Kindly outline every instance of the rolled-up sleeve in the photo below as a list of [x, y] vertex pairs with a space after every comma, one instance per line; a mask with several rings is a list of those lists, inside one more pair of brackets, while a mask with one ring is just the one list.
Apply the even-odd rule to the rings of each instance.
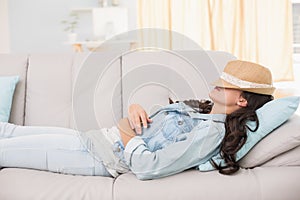
[[194, 127], [192, 131], [186, 134], [185, 140], [179, 141], [155, 152], [151, 152], [144, 141], [140, 136], [136, 136], [129, 141], [124, 151], [124, 156], [127, 163], [133, 173], [141, 180], [151, 179], [163, 177], [183, 171], [189, 168], [194, 167], [208, 160], [215, 152], [218, 148], [224, 134], [224, 131], [214, 124], [214, 122], [208, 120], [201, 123], [201, 125]]

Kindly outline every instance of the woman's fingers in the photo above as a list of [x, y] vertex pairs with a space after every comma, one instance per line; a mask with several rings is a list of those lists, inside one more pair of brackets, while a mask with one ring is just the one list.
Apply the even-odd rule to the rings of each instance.
[[132, 129], [136, 128], [134, 126], [134, 125], [130, 119], [130, 116], [128, 120], [131, 128]]
[[140, 116], [141, 118], [142, 123], [144, 128], [147, 128], [147, 117], [145, 113]]
[[142, 123], [144, 128], [147, 128], [148, 124], [152, 122], [152, 119], [149, 118], [147, 113], [145, 111], [140, 105], [136, 104], [132, 104], [129, 108], [128, 112], [128, 116], [131, 128], [135, 130], [137, 134], [141, 134], [142, 132], [142, 127], [141, 129]]
[[137, 134], [141, 134], [141, 122], [139, 114], [135, 114], [134, 117], [134, 123], [135, 129], [137, 133]]
[[145, 111], [144, 114], [140, 117], [142, 117], [142, 121], [145, 129], [146, 128], [148, 127], [148, 123], [152, 123], [153, 120], [149, 118], [149, 117]]
[[150, 123], [154, 120], [150, 119], [147, 115], [147, 121]]

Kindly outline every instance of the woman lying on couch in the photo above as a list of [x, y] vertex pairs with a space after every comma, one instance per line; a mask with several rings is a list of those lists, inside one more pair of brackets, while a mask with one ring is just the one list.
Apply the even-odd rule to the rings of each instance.
[[[108, 129], [94, 130], [83, 132], [65, 128], [49, 127], [19, 126], [7, 123], [0, 123], [0, 167], [15, 167], [36, 169], [67, 174], [110, 176], [116, 177], [131, 170], [139, 179], [151, 179], [163, 177], [181, 172], [187, 169], [200, 166], [208, 162], [222, 174], [232, 174], [240, 169], [236, 159], [236, 153], [240, 150], [247, 140], [247, 131], [256, 131], [259, 126], [259, 121], [255, 111], [273, 99], [272, 93], [275, 89], [272, 85], [272, 77], [269, 69], [254, 63], [239, 60], [229, 62], [225, 68], [219, 80], [214, 83], [216, 87], [209, 93], [213, 106], [210, 101], [198, 102], [196, 110], [193, 101], [178, 102], [163, 107], [149, 117], [145, 111], [140, 105], [134, 104], [129, 107], [128, 118], [121, 119], [118, 125]], [[220, 154], [224, 162], [222, 164], [214, 162], [213, 157]], [[250, 120], [256, 125], [251, 129], [247, 124]]]

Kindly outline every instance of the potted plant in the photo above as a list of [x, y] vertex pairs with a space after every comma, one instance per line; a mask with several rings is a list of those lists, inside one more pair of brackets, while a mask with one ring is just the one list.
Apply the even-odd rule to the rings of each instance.
[[75, 30], [77, 27], [79, 18], [77, 14], [75, 13], [70, 13], [69, 18], [65, 20], [62, 20], [61, 23], [65, 26], [64, 31], [67, 32], [68, 32], [68, 39], [70, 43], [74, 43], [77, 39], [77, 33], [76, 35]]

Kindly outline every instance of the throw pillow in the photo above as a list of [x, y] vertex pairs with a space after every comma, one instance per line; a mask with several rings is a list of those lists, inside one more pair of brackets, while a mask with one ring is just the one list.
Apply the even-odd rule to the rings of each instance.
[[14, 93], [17, 82], [18, 84], [19, 78], [18, 76], [0, 76], [0, 122], [8, 122], [10, 115], [11, 107]]
[[[295, 153], [291, 155], [285, 152], [292, 151], [293, 148], [300, 147], [300, 116], [298, 115], [293, 115], [288, 121], [278, 128], [276, 129], [269, 135], [263, 139], [256, 145], [251, 150], [244, 158], [239, 161], [240, 167], [248, 168], [264, 164], [264, 166], [268, 166], [268, 164], [273, 165], [279, 164], [282, 165], [287, 165], [298, 160], [298, 163], [300, 163], [300, 156], [292, 156], [296, 154]], [[299, 148], [298, 152], [300, 152], [300, 148]]]
[[[288, 120], [297, 109], [298, 105], [299, 105], [300, 97], [292, 96], [293, 97], [288, 97], [277, 99], [267, 103], [262, 107], [256, 111], [258, 117], [259, 123], [259, 127], [256, 132], [247, 131], [247, 140], [241, 149], [237, 152], [236, 159], [238, 162], [242, 158], [261, 140], [275, 129]], [[208, 160], [207, 162], [199, 165], [198, 168], [201, 171], [209, 171], [215, 169]], [[224, 161], [219, 153], [212, 158], [217, 165], [224, 165]], [[253, 130], [255, 127], [255, 122], [250, 121], [246, 124]]]

